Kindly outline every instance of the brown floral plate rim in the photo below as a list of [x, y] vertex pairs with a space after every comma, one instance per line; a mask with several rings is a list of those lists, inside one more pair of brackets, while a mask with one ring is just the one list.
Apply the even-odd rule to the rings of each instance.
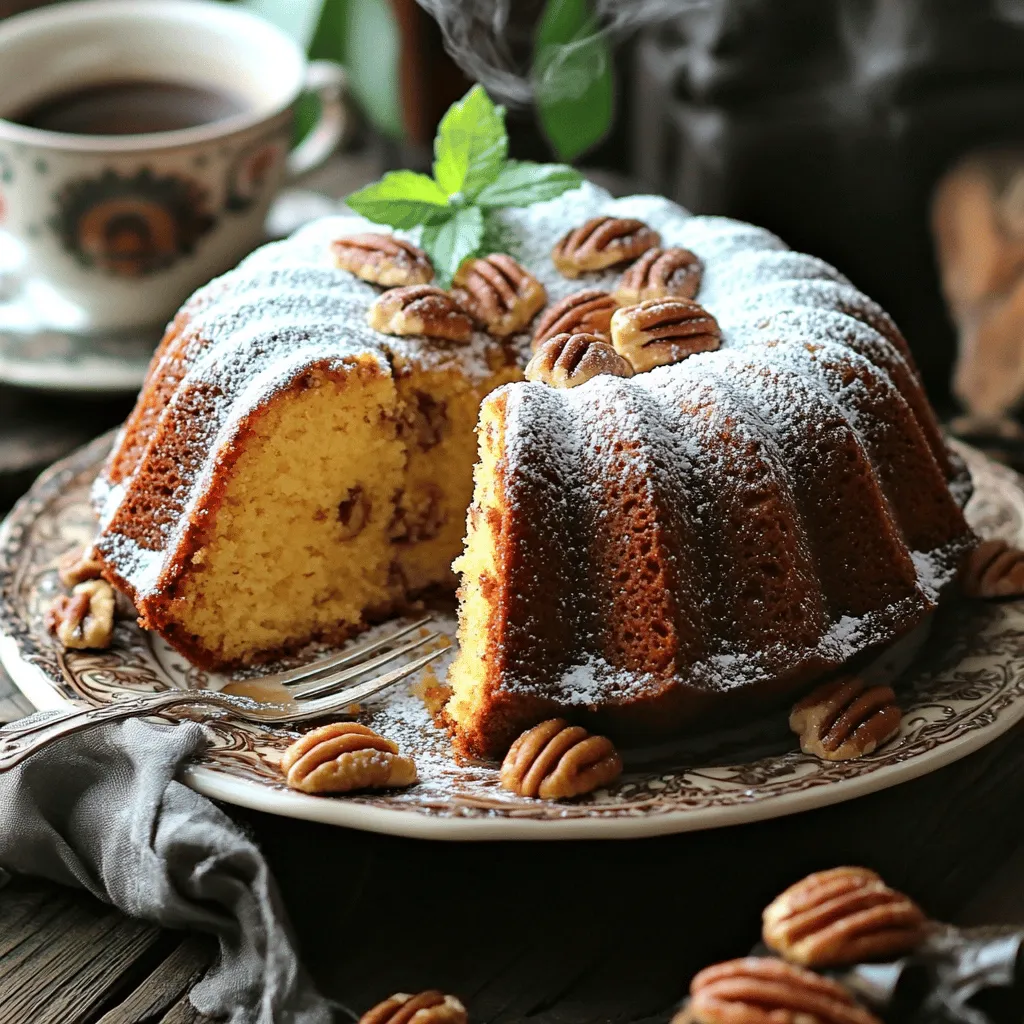
[[[616, 784], [568, 804], [523, 799], [499, 789], [496, 765], [457, 765], [449, 754], [446, 736], [433, 726], [415, 685], [365, 708], [362, 718], [396, 740], [420, 767], [421, 782], [407, 790], [322, 798], [293, 792], [282, 786], [277, 762], [295, 734], [206, 717], [211, 747], [186, 773], [187, 784], [210, 797], [265, 812], [365, 830], [442, 840], [625, 838], [690, 831], [772, 818], [848, 800], [930, 773], [988, 744], [1024, 716], [1024, 601], [993, 604], [958, 604], [939, 608], [934, 641], [899, 678], [905, 715], [900, 737], [868, 757], [854, 762], [821, 762], [796, 750], [782, 715], [745, 729], [691, 740], [657, 750], [626, 752], [626, 772]], [[177, 686], [218, 685], [221, 681], [194, 668], [159, 640], [128, 621], [118, 623], [113, 648], [103, 652], [59, 652], [41, 625], [44, 608], [59, 590], [54, 565], [64, 550], [88, 540], [94, 527], [87, 491], [113, 439], [109, 434], [62, 460], [43, 475], [0, 526], [0, 659], [23, 694], [39, 709], [106, 702], [126, 693]], [[975, 493], [966, 511], [973, 526], [982, 536], [1000, 536], [1018, 545], [1024, 538], [1024, 480], [965, 445], [956, 445], [974, 475]], [[912, 652], [892, 650], [880, 661], [879, 672], [896, 672]], [[444, 631], [454, 634], [454, 618], [439, 612]]]

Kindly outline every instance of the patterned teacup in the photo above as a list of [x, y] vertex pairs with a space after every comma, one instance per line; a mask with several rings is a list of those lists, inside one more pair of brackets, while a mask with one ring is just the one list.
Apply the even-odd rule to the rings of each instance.
[[[331, 152], [343, 131], [342, 69], [325, 61], [309, 64], [293, 41], [268, 23], [231, 5], [195, 0], [82, 0], [16, 16], [0, 24], [0, 241], [24, 257], [16, 272], [22, 301], [30, 304], [45, 328], [90, 333], [164, 323], [190, 291], [230, 267], [260, 242], [268, 206], [285, 177], [307, 171]], [[187, 126], [124, 135], [54, 129], [45, 111], [62, 103], [73, 113], [77, 96], [130, 95], [136, 86], [185, 95], [218, 97], [224, 102], [217, 115]], [[290, 152], [294, 105], [308, 91], [320, 94], [320, 122], [298, 148]], [[133, 128], [128, 119], [106, 133]]]

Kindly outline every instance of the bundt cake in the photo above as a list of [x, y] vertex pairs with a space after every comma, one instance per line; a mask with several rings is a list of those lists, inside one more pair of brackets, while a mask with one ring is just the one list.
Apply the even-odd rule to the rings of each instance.
[[[459, 652], [447, 678], [453, 692], [444, 714], [464, 755], [500, 756], [523, 729], [551, 716], [567, 717], [624, 739], [668, 734], [699, 718], [752, 711], [791, 695], [833, 669], [895, 640], [924, 619], [973, 540], [960, 510], [965, 491], [962, 469], [946, 450], [902, 337], [885, 313], [821, 260], [791, 252], [769, 232], [719, 217], [692, 217], [662, 198], [636, 197], [615, 201], [585, 191], [575, 209], [529, 210], [511, 216], [537, 274], [567, 228], [596, 212], [640, 220], [658, 231], [662, 245], [689, 249], [704, 265], [697, 301], [718, 320], [722, 347], [632, 376], [600, 375], [570, 389], [529, 382], [507, 384], [484, 400], [478, 429], [480, 448], [465, 550], [455, 566], [461, 574]], [[575, 286], [614, 292], [620, 269], [585, 275]]]
[[[379, 228], [358, 217], [328, 218], [260, 251], [192, 297], [171, 326], [94, 491], [105, 575], [134, 599], [142, 621], [202, 667], [232, 666], [263, 659], [317, 638], [339, 640], [406, 605], [427, 586], [455, 587], [450, 562], [461, 551], [460, 649], [448, 679], [453, 694], [443, 715], [461, 752], [500, 755], [523, 728], [551, 715], [591, 719], [616, 736], [668, 733], [704, 714], [759, 706], [812, 682], [832, 668], [893, 640], [924, 619], [972, 538], [959, 509], [968, 484], [943, 442], [904, 341], [885, 313], [822, 260], [792, 252], [768, 231], [722, 218], [693, 216], [657, 196], [614, 200], [588, 184], [556, 200], [492, 214], [500, 244], [530, 275], [512, 281], [497, 258], [482, 269], [538, 307], [538, 281], [549, 305], [531, 321], [557, 331], [572, 318], [573, 294], [586, 290], [586, 329], [606, 331], [625, 264], [607, 266], [607, 240], [632, 258], [658, 244], [667, 252], [647, 261], [715, 317], [722, 347], [632, 376], [598, 376], [568, 391], [521, 379], [530, 344], [528, 329], [500, 338], [480, 328], [488, 298], [463, 274], [454, 295], [477, 312], [472, 331], [449, 296], [431, 287], [411, 234], [395, 243], [367, 281], [350, 272]], [[391, 337], [367, 325], [371, 321], [390, 330], [418, 330], [415, 310], [442, 310], [446, 337]], [[573, 242], [559, 249], [560, 273], [551, 251], [572, 230]], [[572, 262], [577, 251], [602, 269]], [[379, 290], [405, 282], [405, 295]]]

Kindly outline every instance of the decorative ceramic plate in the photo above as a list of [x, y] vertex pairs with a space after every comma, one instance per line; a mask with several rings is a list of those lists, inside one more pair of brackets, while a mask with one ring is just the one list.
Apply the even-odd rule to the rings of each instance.
[[[435, 674], [395, 688], [362, 709], [361, 719], [392, 739], [417, 762], [422, 781], [407, 790], [328, 797], [311, 797], [284, 788], [276, 765], [295, 733], [206, 718], [212, 745], [187, 774], [188, 783], [207, 796], [267, 812], [381, 832], [442, 839], [556, 839], [642, 836], [695, 830], [779, 816], [854, 798], [931, 772], [986, 745], [1024, 716], [1024, 602], [960, 604], [939, 610], [934, 642], [907, 668], [923, 636], [911, 637], [880, 660], [875, 670], [888, 676], [901, 672], [898, 686], [905, 715], [900, 736], [872, 755], [851, 762], [821, 762], [796, 750], [783, 713], [748, 727], [667, 746], [624, 752], [627, 770], [617, 784], [568, 804], [523, 799], [499, 789], [497, 767], [489, 763], [458, 765], [449, 755], [446, 733], [434, 727], [421, 695], [444, 674], [447, 654], [435, 662]], [[62, 552], [91, 538], [93, 524], [87, 490], [111, 442], [108, 435], [47, 471], [10, 515], [0, 533], [0, 658], [20, 689], [40, 709], [84, 702], [103, 703], [133, 692], [188, 686], [221, 686], [228, 680], [194, 669], [180, 655], [127, 619], [118, 623], [113, 648], [102, 652], [61, 652], [49, 640], [42, 623], [44, 608], [60, 588], [54, 567]], [[973, 450], [959, 446], [974, 476], [975, 494], [966, 510], [973, 527], [984, 536], [1000, 536], [1020, 545], [1024, 539], [1024, 480]], [[438, 610], [437, 620], [449, 638], [454, 634], [453, 608]]]

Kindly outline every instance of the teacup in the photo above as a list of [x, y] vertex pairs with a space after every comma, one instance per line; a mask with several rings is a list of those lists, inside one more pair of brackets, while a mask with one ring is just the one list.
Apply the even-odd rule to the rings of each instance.
[[[46, 328], [90, 333], [164, 323], [192, 290], [227, 269], [260, 242], [268, 206], [285, 177], [311, 169], [334, 149], [344, 129], [343, 69], [326, 61], [308, 64], [300, 47], [275, 27], [235, 6], [201, 0], [80, 0], [13, 17], [0, 24], [0, 231], [19, 242], [24, 259], [18, 270], [20, 288]], [[35, 122], [25, 111], [47, 111], [63, 96], [102, 95], [103, 88], [124, 89], [127, 83], [147, 83], [225, 99], [224, 116], [183, 127], [132, 134], [92, 134], [48, 128], [45, 112]], [[308, 90], [320, 94], [320, 121], [298, 148], [290, 152], [295, 103]]]

